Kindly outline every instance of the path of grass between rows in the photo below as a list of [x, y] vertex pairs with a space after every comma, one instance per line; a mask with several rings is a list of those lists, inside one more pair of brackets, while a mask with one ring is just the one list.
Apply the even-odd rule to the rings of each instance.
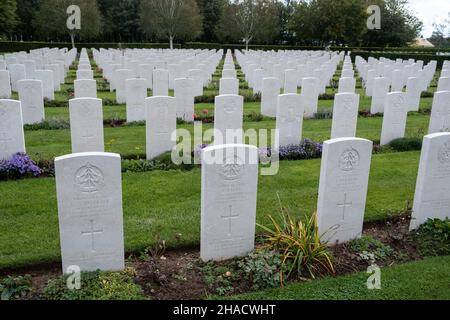
[[[319, 279], [314, 281], [291, 284], [283, 288], [255, 292], [231, 297], [226, 299], [247, 300], [438, 300], [450, 300], [450, 274], [449, 270], [450, 256], [434, 257], [384, 268], [381, 269], [381, 290], [368, 290], [366, 285], [369, 274], [363, 272], [332, 278]], [[214, 299], [221, 299], [219, 296]]]
[[[27, 153], [35, 160], [41, 159], [50, 160], [57, 156], [71, 153], [70, 129], [64, 129], [62, 130], [47, 130], [25, 131], [25, 140]], [[105, 151], [118, 153], [125, 156], [141, 154], [145, 154], [146, 150], [146, 145], [145, 126], [129, 126], [113, 128], [104, 128]], [[325, 119], [323, 120], [305, 120], [303, 126], [303, 138], [308, 138], [318, 142], [322, 142], [330, 138], [332, 119]], [[364, 138], [374, 141], [379, 141], [381, 133], [383, 117], [365, 118], [359, 117], [357, 127], [357, 137]], [[428, 126], [430, 117], [422, 114], [415, 113], [409, 115], [407, 122], [406, 137], [422, 137], [428, 130]], [[252, 128], [258, 132], [262, 129], [275, 129], [275, 121], [271, 120], [265, 120], [260, 122], [244, 122], [244, 130]], [[193, 124], [177, 125], [177, 129], [188, 129], [193, 137]], [[213, 128], [213, 124], [203, 124], [203, 130], [205, 130]], [[245, 143], [251, 143], [247, 138]], [[258, 145], [261, 146], [261, 141], [258, 141]], [[270, 146], [270, 138], [268, 142]]]
[[[123, 173], [123, 196], [125, 243], [127, 251], [137, 251], [155, 243], [157, 237], [166, 240], [169, 247], [194, 246], [199, 245], [200, 213], [200, 169], [184, 172], [178, 170], [140, 173]], [[0, 182], [0, 268], [56, 261], [60, 260], [59, 238], [55, 182], [54, 178], [42, 178]], [[257, 222], [264, 224], [268, 222], [268, 215], [278, 215], [279, 209], [277, 198], [278, 193], [284, 206], [290, 209], [293, 214], [300, 217], [311, 214], [316, 208], [320, 166], [320, 159], [305, 161], [281, 161], [278, 175], [259, 177], [258, 196]], [[394, 213], [401, 212], [413, 197], [419, 158], [419, 152], [406, 152], [404, 153], [381, 154], [373, 156], [365, 217], [365, 221], [383, 219]], [[180, 242], [173, 239], [178, 232], [182, 234]]]

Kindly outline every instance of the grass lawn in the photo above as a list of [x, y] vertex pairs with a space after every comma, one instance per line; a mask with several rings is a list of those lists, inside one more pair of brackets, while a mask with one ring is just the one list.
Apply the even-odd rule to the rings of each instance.
[[[156, 237], [167, 240], [169, 247], [199, 245], [200, 215], [200, 169], [196, 169], [187, 172], [177, 171], [158, 171], [143, 173], [123, 173], [123, 201], [126, 251], [140, 250], [155, 243]], [[0, 268], [44, 262], [57, 261], [60, 257], [59, 239], [55, 183], [53, 178], [42, 178], [13, 181], [4, 181], [0, 183], [0, 193], [2, 197], [0, 204]], [[419, 158], [419, 152], [407, 152], [374, 155], [372, 163], [365, 219], [370, 220], [382, 219], [393, 213], [400, 213], [413, 198]], [[276, 193], [280, 194], [283, 204], [298, 216], [312, 213], [316, 207], [320, 165], [320, 159], [305, 161], [281, 161], [279, 175], [259, 177], [257, 219], [258, 223], [267, 223], [269, 214], [276, 215], [279, 211]], [[182, 233], [180, 242], [173, 240], [176, 233]]]
[[262, 291], [235, 296], [229, 299], [246, 300], [360, 300], [380, 300], [384, 299], [411, 300], [450, 300], [450, 274], [449, 270], [450, 256], [429, 258], [381, 269], [381, 290], [367, 290], [366, 283], [369, 274], [362, 272], [334, 278], [328, 278], [307, 282], [292, 284], [280, 289]]
[[[51, 130], [25, 131], [25, 138], [27, 153], [35, 159], [52, 159], [56, 156], [67, 154], [71, 152], [70, 130], [66, 129], [64, 130]], [[106, 151], [119, 153], [123, 155], [128, 155], [145, 154], [146, 147], [145, 126], [129, 126], [104, 129]], [[318, 142], [324, 141], [330, 138], [332, 119], [325, 119], [323, 120], [305, 120], [303, 126], [303, 137], [311, 139]], [[374, 141], [379, 141], [380, 137], [383, 117], [365, 118], [361, 117], [358, 119], [357, 132], [357, 137], [364, 138]], [[406, 137], [422, 137], [428, 130], [429, 116], [416, 113], [411, 113], [408, 118], [406, 133]], [[244, 129], [252, 128], [257, 130], [262, 129], [275, 129], [275, 120], [266, 120], [258, 122], [244, 122]], [[189, 124], [178, 125], [178, 129], [187, 129], [193, 133], [193, 125]], [[203, 130], [205, 130], [213, 128], [213, 124], [203, 124]]]

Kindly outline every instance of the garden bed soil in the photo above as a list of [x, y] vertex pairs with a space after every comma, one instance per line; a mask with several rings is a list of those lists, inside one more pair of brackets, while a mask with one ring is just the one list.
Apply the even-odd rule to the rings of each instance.
[[[168, 300], [203, 299], [209, 296], [218, 294], [218, 284], [211, 284], [206, 281], [204, 269], [206, 264], [200, 261], [198, 248], [193, 249], [182, 249], [166, 251], [161, 255], [139, 260], [138, 255], [130, 254], [127, 260], [127, 266], [134, 268], [136, 272], [135, 280], [142, 288], [147, 298], [155, 300]], [[399, 216], [385, 221], [369, 222], [364, 225], [363, 235], [371, 236], [396, 250], [394, 254], [382, 260], [377, 260], [377, 265], [381, 267], [416, 260], [421, 258], [408, 230], [409, 224], [409, 217]], [[46, 265], [16, 269], [0, 270], [0, 277], [7, 275], [21, 275], [28, 274], [32, 276], [33, 291], [26, 299], [39, 299], [41, 293], [48, 281], [61, 275], [61, 265], [54, 263]], [[368, 262], [359, 259], [357, 254], [351, 250], [349, 244], [336, 245], [330, 249], [335, 257], [334, 264], [336, 276], [367, 270]], [[225, 294], [234, 295], [251, 291], [251, 283], [245, 279], [229, 279], [234, 289]], [[226, 271], [230, 264], [229, 260], [214, 264], [215, 268], [219, 267]], [[301, 278], [297, 281], [315, 281], [309, 278]]]

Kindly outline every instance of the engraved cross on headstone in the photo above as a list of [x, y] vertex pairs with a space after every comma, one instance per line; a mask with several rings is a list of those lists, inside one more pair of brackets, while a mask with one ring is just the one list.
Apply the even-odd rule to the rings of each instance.
[[345, 216], [346, 208], [352, 206], [352, 202], [347, 202], [347, 193], [344, 193], [344, 199], [343, 203], [339, 203], [336, 205], [340, 208], [342, 208], [342, 218], [343, 222], [345, 220]]
[[239, 216], [239, 214], [233, 214], [232, 205], [229, 205], [229, 210], [227, 215], [223, 216], [221, 216], [222, 219], [227, 220], [228, 220], [229, 228], [228, 236], [231, 236], [232, 234], [232, 219], [237, 219]]
[[97, 251], [95, 249], [95, 235], [97, 234], [101, 234], [103, 233], [103, 229], [94, 230], [94, 220], [90, 220], [90, 230], [86, 231], [82, 231], [81, 234], [84, 236], [91, 236], [91, 251], [93, 252]]

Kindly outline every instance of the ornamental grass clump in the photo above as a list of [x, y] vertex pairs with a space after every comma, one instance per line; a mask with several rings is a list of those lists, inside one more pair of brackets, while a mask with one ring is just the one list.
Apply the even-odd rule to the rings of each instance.
[[42, 171], [36, 164], [28, 155], [22, 153], [18, 153], [14, 155], [10, 159], [0, 160], [0, 180], [17, 179], [27, 177], [37, 177], [41, 175]]
[[281, 261], [280, 276], [282, 285], [284, 280], [295, 277], [309, 277], [314, 278], [323, 274], [335, 274], [333, 262], [333, 257], [326, 244], [322, 243], [318, 231], [317, 218], [316, 213], [302, 221], [292, 216], [280, 203], [280, 221], [277, 221], [270, 215], [271, 226], [260, 226], [265, 232], [263, 239], [264, 243], [263, 248], [270, 251], [274, 251], [281, 254]]

